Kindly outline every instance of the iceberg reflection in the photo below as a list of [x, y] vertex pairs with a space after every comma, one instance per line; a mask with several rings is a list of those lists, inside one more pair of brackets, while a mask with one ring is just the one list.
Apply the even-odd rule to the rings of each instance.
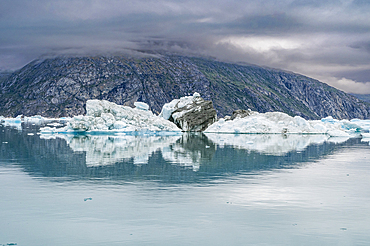
[[139, 180], [154, 180], [164, 182], [206, 182], [228, 176], [243, 173], [257, 173], [261, 171], [288, 168], [293, 168], [334, 153], [340, 149], [355, 145], [363, 145], [368, 146], [368, 142], [364, 142], [359, 138], [330, 138], [325, 135], [299, 135], [265, 134], [222, 134], [184, 133], [174, 136], [111, 135], [75, 135], [59, 134], [37, 135], [39, 127], [31, 125], [20, 132], [13, 128], [0, 126], [0, 161], [21, 166], [23, 170], [33, 176], [58, 177], [58, 181], [91, 178], [98, 181], [102, 178], [130, 181]]
[[[243, 149], [269, 155], [280, 156], [284, 155], [292, 151], [302, 151], [306, 149], [309, 145], [314, 144], [322, 144], [327, 141], [333, 142], [331, 137], [327, 135], [319, 134], [313, 135], [291, 134], [287, 135], [281, 134], [225, 134], [209, 133], [205, 133], [208, 139], [215, 143], [222, 148], [226, 146], [231, 146], [237, 149]], [[344, 142], [350, 138], [334, 138], [336, 139], [335, 143], [339, 143]]]
[[184, 133], [180, 139], [166, 148], [162, 149], [162, 155], [165, 160], [177, 165], [187, 167], [191, 167], [194, 171], [198, 171], [200, 167], [200, 163], [204, 160], [211, 160], [216, 150], [215, 144], [207, 138], [204, 134], [198, 133]]
[[147, 164], [153, 153], [161, 151], [163, 159], [175, 165], [192, 168], [196, 172], [199, 168], [200, 162], [202, 158], [211, 158], [215, 150], [215, 146], [203, 134], [184, 133], [183, 135], [171, 136], [149, 136], [127, 135], [67, 135], [63, 134], [53, 135], [41, 135], [41, 139], [50, 139], [61, 138], [65, 140], [73, 152], [84, 152], [85, 154], [87, 167], [114, 165], [116, 163], [132, 159], [134, 164], [138, 165]]
[[[73, 152], [84, 152], [86, 160], [86, 167], [113, 165], [118, 162], [133, 160], [133, 164], [140, 165], [147, 164], [151, 156], [157, 151], [161, 152], [162, 158], [166, 161], [174, 165], [191, 168], [194, 171], [198, 171], [203, 160], [211, 160], [217, 148], [231, 147], [237, 149], [241, 149], [266, 155], [279, 156], [283, 156], [290, 152], [299, 152], [304, 151], [309, 145], [320, 145], [326, 142], [331, 142], [338, 143], [345, 142], [349, 138], [331, 138], [327, 135], [303, 135], [263, 134], [248, 134], [184, 133], [185, 134], [174, 136], [152, 136], [118, 135], [53, 135], [51, 136], [66, 139], [67, 144]], [[41, 138], [51, 138], [47, 135], [41, 135]]]
[[144, 137], [140, 136], [126, 135], [119, 136], [115, 135], [79, 135], [75, 136], [71, 135], [57, 135], [57, 136], [66, 140], [69, 147], [75, 152], [85, 152], [86, 160], [86, 167], [109, 165], [113, 165], [116, 163], [133, 158], [133, 164], [147, 164], [151, 154], [159, 150], [162, 150], [177, 141], [182, 136], [148, 136]]

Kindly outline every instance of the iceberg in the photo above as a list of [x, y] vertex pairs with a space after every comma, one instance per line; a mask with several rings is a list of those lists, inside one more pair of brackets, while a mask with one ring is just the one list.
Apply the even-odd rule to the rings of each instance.
[[306, 120], [299, 116], [293, 117], [281, 112], [274, 112], [260, 113], [254, 112], [248, 116], [243, 118], [237, 117], [232, 120], [221, 119], [206, 129], [205, 132], [214, 133], [239, 133], [272, 134], [326, 134], [335, 137], [345, 137], [358, 136], [361, 131], [368, 131], [370, 128], [370, 123], [365, 120], [336, 120], [329, 116], [321, 120]]
[[46, 118], [39, 115], [35, 115], [35, 116], [28, 117], [24, 117], [23, 120], [24, 123], [34, 124], [36, 125], [40, 125], [48, 121], [52, 121]]
[[22, 115], [19, 115], [15, 118], [8, 118], [1, 116], [0, 117], [0, 122], [3, 124], [8, 124], [6, 123], [13, 124], [18, 124], [22, 123]]
[[20, 131], [22, 131], [22, 124], [42, 125], [45, 124], [56, 126], [61, 126], [70, 120], [71, 119], [67, 117], [59, 118], [49, 118], [43, 117], [39, 115], [31, 116], [29, 117], [21, 115], [19, 115], [15, 118], [8, 118], [1, 116], [0, 117], [0, 123], [5, 126], [8, 126], [13, 127]]
[[[192, 96], [186, 96], [179, 99], [175, 99], [164, 105], [161, 112], [158, 116], [149, 110], [149, 105], [143, 102], [134, 102], [135, 108], [120, 105], [104, 100], [88, 100], [86, 103], [86, 115], [80, 115], [69, 118], [65, 117], [57, 119], [51, 118], [46, 118], [38, 115], [29, 117], [19, 116], [15, 118], [7, 118], [0, 115], [0, 121], [2, 125], [14, 127], [21, 131], [23, 123], [39, 125], [45, 125], [39, 129], [41, 134], [113, 134], [150, 135], [172, 135], [181, 134], [182, 131], [197, 131], [199, 124], [194, 128], [184, 127], [180, 130], [178, 122], [174, 123], [168, 119], [182, 119], [183, 116], [191, 111], [193, 118], [202, 118], [203, 114], [198, 103], [205, 101], [201, 98], [199, 93], [195, 92]], [[299, 116], [293, 117], [281, 112], [274, 112], [260, 113], [249, 110], [240, 110], [233, 117], [227, 116], [215, 122], [216, 118], [204, 121], [208, 124], [203, 124], [206, 134], [207, 133], [250, 134], [323, 134], [333, 137], [337, 137], [336, 141], [340, 142], [347, 138], [356, 137], [369, 138], [370, 126], [370, 120], [362, 120], [358, 119], [346, 120], [337, 120], [330, 116], [319, 120], [306, 120]], [[188, 125], [189, 121], [183, 121], [184, 125]]]
[[8, 118], [1, 116], [0, 117], [0, 122], [2, 125], [12, 127], [18, 130], [18, 131], [22, 131], [22, 124], [21, 126], [22, 120], [22, 115], [20, 115], [15, 118]]
[[53, 133], [66, 133], [87, 132], [91, 133], [114, 132], [123, 132], [130, 133], [130, 132], [154, 134], [161, 132], [167, 132], [178, 133], [182, 131], [173, 123], [163, 118], [153, 114], [149, 109], [148, 105], [142, 102], [136, 102], [134, 108], [123, 106], [104, 100], [88, 100], [86, 104], [86, 115], [75, 116], [67, 122], [66, 126], [61, 128], [53, 127], [45, 127], [40, 129], [42, 134]]

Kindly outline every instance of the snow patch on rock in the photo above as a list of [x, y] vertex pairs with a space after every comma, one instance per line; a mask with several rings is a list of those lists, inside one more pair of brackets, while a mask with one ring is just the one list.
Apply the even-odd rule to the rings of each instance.
[[179, 99], [175, 99], [168, 103], [163, 106], [160, 116], [173, 122], [180, 128], [184, 131], [191, 131], [196, 132], [203, 131], [217, 120], [217, 113], [213, 106], [212, 101], [206, 101], [201, 97], [199, 93], [195, 92], [192, 96], [186, 96]]
[[[162, 108], [162, 110], [159, 116], [162, 117], [167, 120], [170, 118], [172, 113], [178, 109], [183, 107], [192, 105], [195, 101], [196, 102], [203, 100], [200, 95], [200, 94], [196, 92], [192, 95], [194, 96], [188, 96], [182, 97], [179, 99], [175, 99], [173, 100], [169, 103], [164, 104], [164, 105]], [[182, 115], [176, 115], [179, 117]]]

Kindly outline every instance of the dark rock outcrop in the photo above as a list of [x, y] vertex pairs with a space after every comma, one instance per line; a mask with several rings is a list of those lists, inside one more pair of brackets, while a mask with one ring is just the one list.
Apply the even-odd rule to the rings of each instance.
[[134, 101], [141, 101], [147, 103], [153, 112], [159, 113], [164, 104], [180, 97], [199, 92], [206, 101], [211, 99], [219, 117], [232, 114], [235, 109], [249, 109], [259, 112], [280, 111], [293, 116], [297, 115], [307, 119], [317, 119], [332, 115], [335, 119], [370, 118], [370, 104], [318, 81], [304, 76], [284, 71], [259, 67], [250, 65], [242, 65], [220, 62], [208, 59], [169, 55], [159, 55], [157, 56], [131, 57], [125, 56], [103, 57], [60, 57], [34, 61], [19, 70], [0, 80], [0, 115], [14, 117], [20, 114], [28, 116], [33, 115], [40, 115], [50, 117], [58, 117], [85, 114], [85, 104], [88, 99], [104, 99], [120, 105], [127, 105], [133, 107]]
[[175, 123], [178, 127], [184, 131], [203, 131], [206, 129], [217, 120], [217, 113], [213, 106], [212, 101], [206, 101], [199, 96], [190, 104], [185, 105], [184, 107], [178, 108], [171, 114], [169, 120]]

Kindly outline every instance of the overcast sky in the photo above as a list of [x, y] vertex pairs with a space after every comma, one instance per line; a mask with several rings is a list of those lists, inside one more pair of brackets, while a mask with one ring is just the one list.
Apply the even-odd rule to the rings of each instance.
[[320, 80], [347, 92], [362, 93], [370, 93], [370, 0], [263, 0], [255, 1], [241, 0], [130, 0], [0, 0], [0, 70], [14, 70], [41, 56], [63, 54], [114, 54], [133, 49], [143, 49], [164, 50], [211, 56], [223, 61], [244, 62], [297, 72]]

